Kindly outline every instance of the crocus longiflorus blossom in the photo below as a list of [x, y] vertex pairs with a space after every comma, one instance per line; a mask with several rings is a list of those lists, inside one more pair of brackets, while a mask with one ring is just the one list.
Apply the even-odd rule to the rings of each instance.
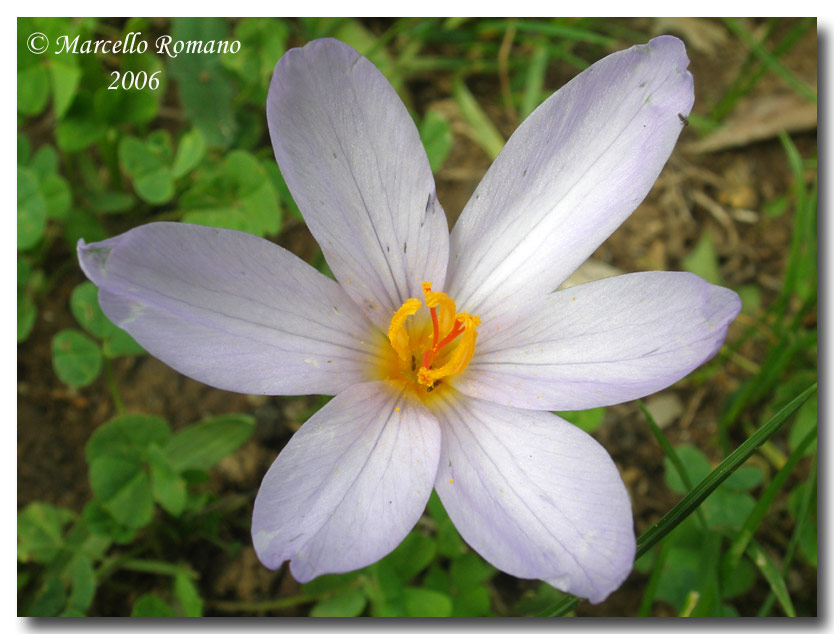
[[607, 406], [647, 395], [674, 383], [716, 353], [741, 305], [736, 294], [687, 273], [645, 271], [554, 291], [622, 223], [646, 195], [671, 152], [695, 98], [683, 43], [666, 35], [602, 59], [550, 96], [513, 134], [464, 209], [451, 234], [417, 130], [393, 88], [368, 60], [340, 41], [324, 39], [287, 52], [276, 65], [268, 97], [267, 116], [275, 156], [287, 184], [337, 281], [333, 281], [276, 244], [241, 232], [177, 223], [153, 223], [96, 244], [78, 243], [82, 269], [97, 286], [102, 310], [155, 356], [186, 375], [224, 390], [267, 395], [323, 394], [336, 396], [296, 432], [265, 476], [254, 504], [252, 536], [259, 559], [273, 570], [286, 561], [298, 581], [368, 566], [394, 549], [419, 520], [433, 487], [464, 540], [494, 566], [517, 577], [538, 579], [597, 603], [620, 585], [631, 569], [636, 546], [629, 497], [611, 457], [592, 437], [550, 412]]

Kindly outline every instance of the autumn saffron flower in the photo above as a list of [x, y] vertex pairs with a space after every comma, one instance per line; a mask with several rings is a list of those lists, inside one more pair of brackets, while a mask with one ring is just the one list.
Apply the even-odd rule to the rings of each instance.
[[406, 109], [380, 71], [347, 45], [327, 38], [287, 52], [275, 69], [267, 104], [269, 128], [279, 167], [338, 283], [272, 243], [244, 233], [176, 223], [152, 223], [103, 242], [78, 247], [82, 268], [99, 289], [102, 310], [153, 354], [182, 373], [221, 389], [258, 394], [327, 394], [336, 396], [297, 431], [266, 474], [255, 502], [252, 531], [257, 556], [271, 569], [286, 561], [298, 581], [367, 566], [393, 550], [416, 524], [434, 487], [464, 540], [494, 566], [517, 577], [538, 579], [597, 603], [619, 586], [631, 569], [636, 545], [628, 495], [612, 460], [595, 439], [550, 412], [604, 406], [637, 398], [671, 385], [716, 353], [741, 305], [736, 294], [686, 273], [650, 272], [625, 275], [553, 292], [643, 200], [671, 152], [694, 99], [683, 43], [668, 35], [612, 55], [593, 65], [544, 102], [515, 132], [475, 192], [450, 235], [419, 135]]

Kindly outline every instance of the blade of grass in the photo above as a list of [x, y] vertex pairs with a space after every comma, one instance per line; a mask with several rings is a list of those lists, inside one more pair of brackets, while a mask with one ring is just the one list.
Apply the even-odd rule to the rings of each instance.
[[[654, 525], [637, 538], [637, 548], [635, 559], [638, 559], [670, 532], [696, 509], [726, 478], [751, 456], [756, 449], [774, 434], [780, 430], [788, 419], [817, 389], [818, 384], [814, 383], [791, 401], [765, 423], [752, 435], [725, 459], [688, 494]], [[568, 595], [538, 616], [560, 616], [574, 608], [579, 601], [577, 597]]]
[[720, 596], [718, 570], [721, 548], [723, 538], [721, 534], [715, 531], [705, 531], [702, 536], [699, 566], [697, 576], [696, 588], [700, 596], [700, 600], [696, 608], [691, 612], [692, 616], [704, 617], [717, 616], [720, 603]]
[[638, 613], [638, 617], [648, 617], [657, 592], [669, 550], [670, 550], [669, 541], [664, 541], [660, 546], [657, 552], [657, 555], [652, 565], [652, 571], [645, 588]]
[[817, 479], [817, 457], [814, 455], [807, 487], [798, 510], [798, 518], [796, 524], [796, 528], [787, 548], [783, 564], [783, 577], [786, 575], [799, 543], [800, 532], [808, 518], [808, 511], [812, 501], [816, 497]]
[[365, 580], [364, 575], [349, 585], [317, 594], [299, 594], [260, 601], [249, 601], [217, 600], [208, 602], [208, 606], [222, 612], [264, 613], [270, 611], [279, 611], [307, 603], [314, 603], [332, 598], [348, 589], [360, 588]]
[[772, 561], [754, 539], [750, 544], [747, 550], [747, 554], [768, 582], [774, 595], [779, 602], [787, 616], [795, 617], [796, 615], [792, 602], [783, 578]]
[[807, 448], [816, 437], [816, 427], [813, 428], [806, 435], [764, 491], [723, 557], [722, 566], [722, 578], [728, 578], [739, 563], [748, 546], [771, 504], [798, 462], [803, 456]]
[[443, 23], [442, 30], [453, 30], [457, 29], [461, 26], [472, 18], [466, 17], [451, 17], [446, 19]]
[[[781, 572], [783, 579], [789, 570], [798, 546], [801, 532], [807, 519], [810, 504], [815, 494], [817, 477], [816, 464], [816, 457], [815, 455], [813, 461], [810, 471], [811, 475], [797, 514], [797, 520], [783, 560]], [[761, 617], [768, 616], [776, 596], [771, 590], [756, 616]]]
[[762, 444], [782, 427], [790, 416], [817, 390], [816, 382], [791, 401], [761, 427], [725, 459], [669, 512], [657, 524], [646, 531], [638, 539], [637, 557], [667, 534], [705, 500], [711, 492], [716, 488]]
[[493, 160], [497, 157], [505, 142], [503, 138], [467, 87], [463, 79], [459, 78], [455, 82], [453, 88], [453, 95], [460, 109], [462, 115], [472, 130], [473, 138]]
[[[751, 88], [756, 84], [748, 82], [755, 71], [763, 77], [769, 70], [753, 52], [748, 50], [747, 55], [740, 67], [733, 82], [726, 88], [721, 98], [708, 115], [708, 119], [711, 125], [717, 127], [720, 123], [734, 108], [739, 100], [746, 94], [744, 89], [749, 83]], [[760, 44], [765, 45], [773, 35], [779, 23], [779, 18], [771, 17], [766, 20], [765, 25], [758, 30]]]
[[[513, 23], [519, 32], [539, 33], [551, 37], [595, 44], [605, 47], [611, 47], [616, 42], [611, 38], [589, 30], [563, 24], [546, 21], [521, 20]], [[509, 26], [509, 20], [487, 20], [478, 25], [477, 32], [481, 33], [495, 30], [502, 31]]]
[[804, 171], [800, 154], [794, 143], [786, 133], [782, 132], [778, 137], [783, 147], [793, 176], [794, 194], [795, 199], [794, 204], [795, 211], [794, 222], [788, 259], [786, 267], [782, 291], [777, 301], [784, 304], [795, 285], [795, 279], [797, 271], [797, 265], [798, 253], [800, 249], [802, 236], [797, 225], [801, 226], [800, 217], [805, 210], [805, 198]]
[[153, 574], [174, 576], [178, 574], [185, 574], [188, 578], [196, 580], [200, 577], [196, 572], [186, 565], [185, 566], [162, 561], [146, 559], [127, 559], [119, 562], [118, 566], [122, 569]]
[[813, 103], [817, 103], [817, 95], [815, 90], [799, 79], [777, 59], [762, 46], [736, 18], [724, 18], [724, 22], [730, 30], [742, 40], [747, 46], [762, 62], [768, 69], [781, 78], [796, 92]]
[[540, 39], [533, 41], [533, 49], [525, 76], [524, 85], [520, 107], [520, 119], [523, 120], [540, 104], [543, 99], [543, 89], [548, 60], [548, 49]]
[[[666, 456], [671, 462], [680, 477], [682, 482], [688, 491], [692, 491], [693, 485], [680, 458], [663, 433], [642, 401], [638, 399], [637, 403], [646, 418], [648, 422], [652, 433]], [[699, 507], [696, 511], [699, 523], [702, 528], [706, 529], [706, 521]]]
[[[806, 189], [805, 178], [805, 165], [794, 143], [786, 133], [782, 132], [779, 137], [786, 154], [792, 172], [795, 201], [791, 242], [782, 291], [778, 300], [783, 307], [793, 293], [803, 298], [809, 294], [803, 286], [808, 287], [807, 280], [803, 278], [801, 267], [811, 258], [810, 270], [816, 273], [816, 225], [817, 191], [816, 178], [811, 185], [810, 190]], [[814, 279], [811, 288], [815, 288], [816, 284]]]
[[510, 86], [510, 80], [508, 64], [508, 59], [515, 40], [516, 33], [512, 19], [508, 27], [503, 36], [497, 59], [499, 66], [499, 83], [501, 90], [502, 101], [507, 118], [517, 127], [518, 123], [518, 114], [514, 105], [512, 92]]
[[577, 56], [571, 53], [568, 45], [571, 44], [567, 42], [559, 45], [549, 45], [548, 50], [551, 57], [558, 60], [562, 60], [574, 67], [578, 71], [583, 71], [588, 68], [592, 64]]
[[[732, 342], [723, 345], [716, 356], [706, 364], [692, 373], [689, 377], [696, 385], [713, 375], [717, 368], [723, 367], [741, 348], [751, 337], [761, 338], [767, 340], [770, 350], [784, 346], [784, 341], [777, 338], [776, 331], [772, 324], [776, 323], [777, 327], [781, 325], [784, 314], [784, 306], [779, 305], [775, 302], [771, 302], [760, 317], [753, 323], [747, 326], [742, 334], [734, 338]], [[805, 300], [793, 318], [786, 332], [795, 333], [800, 329], [802, 323], [809, 314], [816, 311], [816, 294]], [[768, 365], [767, 360], [759, 368]]]
[[401, 35], [405, 36], [407, 40], [406, 47], [416, 41], [420, 45], [420, 37], [415, 35], [415, 27], [420, 25], [427, 20], [422, 19], [408, 18], [399, 18], [385, 31], [381, 34], [367, 51], [364, 56], [374, 55], [378, 51], [389, 44], [395, 38]]
[[[782, 468], [787, 461], [788, 457], [772, 440], [768, 440], [760, 446], [759, 450], [762, 456], [774, 469], [778, 470]], [[756, 426], [749, 421], [745, 421], [741, 424], [745, 434], [750, 435], [755, 432]]]
[[798, 337], [791, 333], [787, 333], [784, 337], [769, 349], [760, 373], [747, 382], [734, 396], [726, 412], [719, 421], [719, 442], [725, 451], [729, 448], [729, 430], [748, 406], [755, 403], [762, 398], [770, 394], [785, 370], [796, 355], [816, 343], [816, 333], [808, 333]]
[[561, 599], [549, 609], [537, 615], [539, 617], [558, 617], [563, 616], [573, 610], [578, 604], [580, 600], [578, 597], [568, 594]]
[[401, 68], [401, 71], [409, 76], [425, 73], [443, 71], [464, 71], [469, 74], [490, 73], [497, 73], [498, 65], [497, 61], [489, 59], [463, 59], [455, 57], [447, 57], [424, 55], [410, 59], [408, 68]]
[[[794, 219], [788, 257], [782, 286], [778, 298], [768, 307], [768, 313], [781, 317], [786, 315], [791, 295], [796, 294], [803, 302], [802, 308], [788, 327], [786, 319], [777, 319], [774, 328], [779, 334], [796, 332], [804, 317], [804, 313], [811, 309], [816, 310], [816, 259], [817, 181], [815, 177], [809, 191], [805, 184], [805, 171], [808, 167], [801, 157], [795, 145], [786, 133], [781, 133], [779, 138], [785, 152], [793, 177], [793, 199]], [[800, 267], [810, 259], [811, 279], [807, 280], [800, 279]]]
[[[751, 53], [750, 57], [741, 68], [736, 79], [710, 113], [708, 118], [714, 123], [718, 123], [730, 114], [740, 99], [749, 94], [758, 82], [767, 72], [769, 68], [762, 66], [754, 71], [753, 67], [756, 57]], [[793, 46], [808, 29], [816, 24], [816, 18], [807, 17], [798, 21], [794, 26], [774, 47], [772, 53], [773, 57], [777, 59], [790, 50]], [[768, 38], [778, 23], [774, 22], [770, 27], [764, 39]]]
[[610, 18], [579, 18], [576, 24], [587, 24], [589, 28], [593, 27], [596, 31], [601, 32], [614, 39], [629, 42], [639, 42], [648, 40], [645, 32], [636, 30], [631, 27], [632, 21], [611, 20]]
[[692, 612], [698, 604], [701, 597], [700, 593], [692, 589], [687, 595], [683, 608], [678, 616], [681, 617], [688, 617], [692, 616]]

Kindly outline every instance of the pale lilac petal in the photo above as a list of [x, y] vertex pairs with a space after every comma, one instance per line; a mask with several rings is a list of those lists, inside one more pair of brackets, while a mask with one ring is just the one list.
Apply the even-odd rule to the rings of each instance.
[[599, 602], [620, 585], [631, 570], [636, 546], [628, 493], [610, 456], [593, 438], [575, 426], [547, 412], [521, 410], [472, 399], [450, 390], [442, 394], [443, 403], [436, 411], [442, 430], [442, 447], [435, 487], [450, 517], [465, 541], [494, 566], [516, 577], [540, 579], [564, 591]]
[[292, 254], [269, 241], [241, 232], [177, 223], [152, 223], [99, 243], [87, 244], [79, 240], [78, 255], [84, 274], [99, 287], [99, 301], [105, 314], [155, 356], [181, 373], [215, 387], [238, 392], [258, 394], [335, 394], [355, 383], [367, 380], [368, 369], [387, 342], [335, 282], [327, 278]]
[[738, 314], [742, 304], [734, 291], [709, 284], [693, 274], [676, 272], [644, 272], [608, 278], [558, 291], [521, 309], [518, 313], [497, 318], [480, 329], [477, 350], [468, 369], [453, 385], [468, 395], [515, 407], [550, 410], [575, 410], [614, 404], [645, 396], [675, 383], [714, 355], [724, 341], [728, 326]]
[[433, 176], [415, 125], [393, 88], [372, 63], [338, 40], [325, 39], [288, 51], [277, 64], [268, 95], [267, 116], [275, 155], [284, 178], [309, 227], [323, 251], [330, 268], [352, 298], [360, 304], [373, 322], [386, 332], [393, 312], [409, 297], [422, 297], [421, 281], [432, 281], [436, 291], [443, 287], [448, 256], [448, 228], [444, 212], [437, 200]]
[[420, 518], [431, 492], [440, 452], [440, 431], [436, 419], [415, 399], [407, 397], [386, 382], [357, 384], [336, 397], [302, 426], [279, 455], [265, 476], [255, 501], [252, 528], [253, 540], [259, 559], [273, 570], [289, 559], [291, 573], [299, 582], [306, 582], [321, 574], [344, 572], [367, 566], [386, 555], [400, 543]]
[[446, 290], [462, 309], [485, 320], [512, 306], [556, 289], [635, 209], [647, 194], [672, 150], [694, 101], [693, 83], [682, 41], [668, 35], [604, 58], [569, 82], [531, 114], [515, 132], [474, 193], [451, 234], [450, 260]]

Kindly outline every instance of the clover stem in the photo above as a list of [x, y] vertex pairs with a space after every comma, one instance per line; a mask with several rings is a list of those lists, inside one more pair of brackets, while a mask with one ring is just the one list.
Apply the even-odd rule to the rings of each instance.
[[112, 361], [106, 356], [104, 356], [104, 366], [106, 381], [112, 396], [117, 413], [121, 414], [125, 413], [125, 406], [120, 394], [113, 370]]

